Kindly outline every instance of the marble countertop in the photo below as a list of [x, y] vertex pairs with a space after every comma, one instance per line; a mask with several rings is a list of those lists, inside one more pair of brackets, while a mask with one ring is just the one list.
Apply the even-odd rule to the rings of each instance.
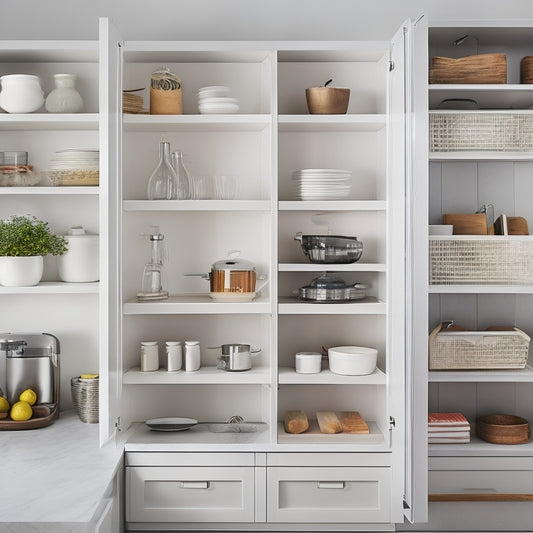
[[63, 411], [52, 425], [40, 429], [0, 432], [2, 495], [0, 502], [0, 531], [14, 533], [33, 531], [86, 531], [86, 526], [93, 518], [98, 506], [123, 459], [123, 446], [118, 447], [112, 442], [100, 449], [98, 424], [87, 424], [80, 421], [74, 411]]

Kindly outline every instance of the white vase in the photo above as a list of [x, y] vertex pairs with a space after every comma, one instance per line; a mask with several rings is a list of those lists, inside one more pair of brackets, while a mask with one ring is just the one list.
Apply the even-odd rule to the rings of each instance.
[[32, 286], [36, 285], [41, 281], [43, 273], [44, 263], [42, 256], [19, 256], [15, 257], [7, 256], [2, 256], [0, 259], [0, 285], [11, 287], [28, 286]]
[[55, 74], [54, 79], [56, 88], [49, 93], [45, 102], [45, 106], [48, 112], [57, 113], [74, 113], [81, 112], [83, 108], [83, 101], [81, 96], [75, 87], [76, 76], [72, 74]]

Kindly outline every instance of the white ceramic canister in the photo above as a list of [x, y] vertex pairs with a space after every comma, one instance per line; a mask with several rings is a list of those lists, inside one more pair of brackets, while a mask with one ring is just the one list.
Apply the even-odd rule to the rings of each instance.
[[83, 111], [83, 100], [80, 94], [75, 87], [77, 76], [73, 74], [56, 74], [54, 77], [55, 88], [48, 95], [45, 102], [46, 111], [54, 113], [77, 113]]
[[166, 341], [167, 365], [167, 372], [174, 372], [179, 371], [182, 367], [182, 343], [179, 341]]
[[13, 74], [0, 77], [0, 83], [1, 87], [0, 96], [0, 107], [9, 113], [30, 113], [38, 110], [44, 104], [44, 93], [42, 89], [40, 77], [34, 75], [20, 74]]
[[57, 256], [58, 266], [58, 273], [61, 280], [65, 282], [91, 282], [99, 280], [99, 235], [87, 234], [84, 228], [80, 226], [76, 226], [71, 228], [65, 238], [68, 242], [68, 250], [63, 256]]
[[141, 363], [140, 367], [142, 372], [155, 371], [159, 369], [159, 354], [158, 345], [157, 341], [142, 341], [141, 344]]
[[200, 343], [197, 341], [185, 341], [185, 371], [188, 372], [196, 371], [200, 369], [200, 363], [201, 359], [200, 354]]
[[321, 373], [321, 368], [322, 354], [318, 352], [298, 352], [295, 356], [295, 369], [297, 373], [303, 373], [307, 374], [314, 373]]

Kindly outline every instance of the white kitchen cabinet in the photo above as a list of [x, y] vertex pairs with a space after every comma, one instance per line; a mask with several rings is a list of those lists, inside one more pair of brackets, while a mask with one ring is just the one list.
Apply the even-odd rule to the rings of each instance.
[[[25, 114], [0, 113], [0, 151], [27, 151], [30, 165], [43, 175], [40, 184], [32, 187], [1, 187], [0, 192], [0, 214], [6, 218], [14, 214], [29, 214], [48, 222], [51, 230], [59, 234], [66, 234], [70, 227], [81, 224], [90, 233], [102, 234], [104, 241], [107, 230], [102, 202], [107, 188], [108, 175], [103, 167], [100, 171], [100, 186], [78, 187], [53, 187], [47, 172], [54, 152], [70, 148], [99, 149], [100, 110], [99, 97], [100, 64], [98, 40], [90, 41], [0, 41], [0, 75], [21, 73], [39, 75], [46, 96], [54, 87], [53, 74], [69, 72], [78, 76], [77, 87], [84, 101], [84, 112], [73, 114], [46, 113], [44, 106], [35, 113]], [[34, 287], [0, 287], [2, 331], [23, 332], [47, 331], [55, 335], [60, 339], [60, 410], [71, 408], [70, 378], [88, 372], [99, 372], [99, 357], [107, 359], [107, 353], [101, 350], [100, 339], [107, 334], [108, 307], [103, 303], [107, 281], [107, 256], [101, 249], [100, 266], [100, 282], [86, 283], [68, 283], [60, 281], [55, 257], [46, 256], [43, 281]]]
[[[521, 475], [516, 470], [528, 470], [532, 452], [532, 442], [516, 446], [489, 444], [475, 436], [475, 419], [482, 415], [499, 413], [516, 414], [531, 421], [533, 417], [532, 404], [533, 392], [530, 359], [524, 370], [460, 371], [429, 371], [428, 376], [428, 411], [461, 412], [469, 419], [472, 429], [470, 444], [429, 444], [429, 523], [426, 527], [431, 530], [519, 530], [524, 528], [530, 513], [528, 474]], [[528, 198], [532, 191], [533, 152], [465, 151], [458, 152], [430, 152], [427, 204], [422, 194], [415, 210], [419, 224], [428, 213], [428, 224], [442, 224], [442, 213], [474, 213], [484, 205], [493, 204], [495, 219], [502, 213], [511, 216], [524, 216], [530, 224], [533, 216]], [[429, 56], [460, 57], [480, 53], [505, 53], [507, 58], [507, 84], [488, 85], [476, 84], [447, 84], [429, 85], [428, 98], [430, 114], [445, 99], [474, 99], [482, 111], [527, 113], [533, 102], [531, 85], [520, 85], [520, 60], [531, 53], [529, 44], [533, 33], [531, 21], [510, 22], [504, 26], [479, 21], [465, 22], [432, 23], [429, 32]], [[482, 330], [493, 325], [514, 325], [530, 335], [533, 330], [531, 318], [532, 293], [530, 284], [503, 283], [428, 284], [425, 290], [420, 283], [415, 291], [415, 301], [428, 300], [427, 319], [429, 333], [441, 321], [451, 320], [470, 330]], [[428, 235], [419, 234], [418, 238], [421, 248]], [[424, 192], [427, 186], [418, 181], [418, 191]], [[438, 493], [453, 493], [448, 501]], [[468, 36], [458, 47], [453, 41]], [[424, 359], [428, 352], [422, 348], [419, 355]], [[466, 494], [465, 501], [456, 495]], [[431, 497], [435, 492], [437, 501]]]

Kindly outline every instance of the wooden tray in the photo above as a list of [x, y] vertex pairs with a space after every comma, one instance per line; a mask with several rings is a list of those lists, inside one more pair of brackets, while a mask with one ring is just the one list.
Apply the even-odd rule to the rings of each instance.
[[472, 83], [479, 84], [505, 84], [507, 80], [506, 54], [492, 53], [494, 54], [479, 54], [456, 59], [444, 57], [433, 57], [430, 62], [429, 77], [429, 83], [434, 84], [468, 84]]
[[1, 415], [6, 415], [6, 417], [0, 419], [0, 430], [13, 430], [36, 429], [50, 425], [54, 420], [57, 417], [58, 411], [57, 407], [51, 407], [44, 405], [36, 405], [32, 406], [33, 412], [32, 418], [25, 421], [15, 421], [9, 418], [6, 413], [1, 413]]
[[485, 441], [497, 444], [523, 444], [528, 442], [529, 438], [529, 426], [528, 421], [521, 417], [513, 415], [499, 414], [489, 415], [479, 417], [476, 422], [476, 432], [479, 437]]

